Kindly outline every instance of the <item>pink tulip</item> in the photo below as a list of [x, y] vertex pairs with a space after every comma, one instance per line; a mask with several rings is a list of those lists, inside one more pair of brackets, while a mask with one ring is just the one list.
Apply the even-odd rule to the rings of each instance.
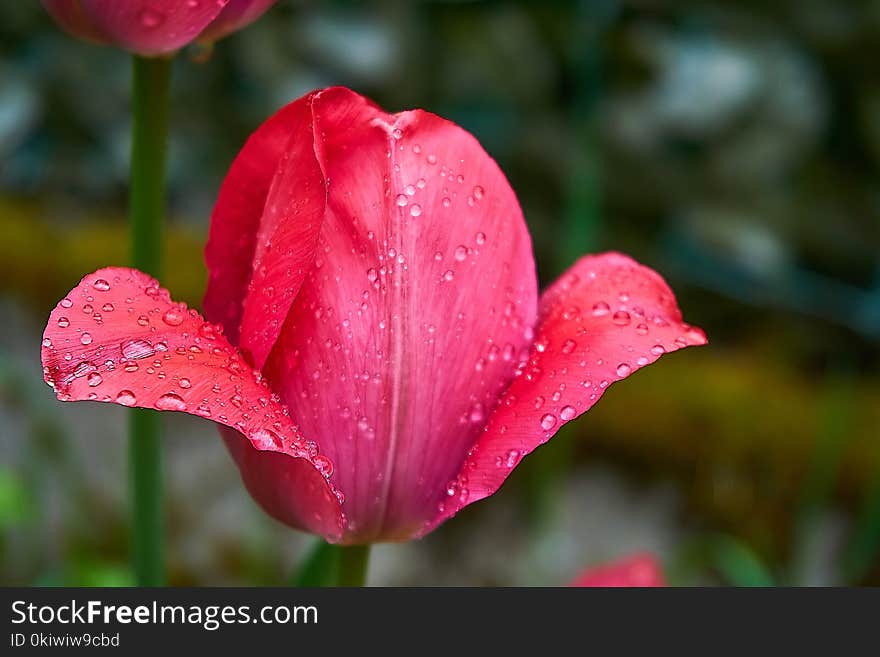
[[43, 0], [44, 7], [62, 27], [77, 37], [103, 44], [109, 44], [146, 56], [162, 55], [175, 51], [196, 40], [211, 42], [243, 27], [260, 17], [276, 0]]
[[661, 566], [657, 559], [651, 554], [643, 553], [603, 565], [585, 570], [570, 585], [574, 587], [662, 587], [666, 585]]
[[390, 115], [347, 88], [332, 88], [312, 93], [282, 108], [250, 137], [224, 181], [213, 215], [205, 254], [210, 276], [204, 306], [207, 323], [138, 271], [113, 266], [86, 276], [52, 312], [41, 351], [46, 379], [61, 400], [95, 400], [202, 415], [218, 423], [250, 493], [276, 519], [344, 544], [404, 540], [426, 534], [465, 506], [494, 493], [523, 457], [590, 408], [610, 385], [673, 350], [706, 343], [704, 333], [683, 323], [672, 292], [657, 273], [616, 252], [584, 257], [539, 297], [530, 237], [513, 191], [499, 168], [471, 135], [447, 120], [419, 109]]

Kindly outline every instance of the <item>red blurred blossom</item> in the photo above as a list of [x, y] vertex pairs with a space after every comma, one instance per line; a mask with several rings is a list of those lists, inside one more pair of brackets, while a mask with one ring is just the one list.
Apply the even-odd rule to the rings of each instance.
[[343, 543], [402, 540], [424, 535], [465, 506], [494, 493], [522, 458], [590, 408], [610, 385], [673, 350], [706, 343], [702, 331], [684, 324], [671, 291], [657, 273], [618, 253], [585, 256], [539, 297], [530, 237], [515, 195], [499, 168], [469, 132], [422, 109], [389, 114], [347, 88], [332, 88], [312, 93], [282, 108], [252, 135], [232, 165], [214, 210], [205, 254], [210, 276], [203, 307], [210, 322], [176, 302], [148, 276], [126, 268], [108, 268], [86, 276], [51, 313], [41, 353], [47, 380], [62, 400], [96, 400], [203, 415], [218, 423], [250, 493], [275, 519]]
[[43, 0], [43, 5], [60, 26], [77, 37], [103, 44], [108, 44], [146, 56], [162, 55], [173, 52], [195, 41], [213, 41], [244, 27], [259, 18], [276, 0]]
[[574, 587], [662, 587], [666, 586], [661, 564], [652, 554], [642, 553], [583, 571], [570, 585]]

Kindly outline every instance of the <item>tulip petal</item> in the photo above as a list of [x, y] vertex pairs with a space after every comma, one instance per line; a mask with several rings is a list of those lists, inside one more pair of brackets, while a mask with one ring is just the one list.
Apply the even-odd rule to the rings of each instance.
[[223, 325], [231, 342], [239, 347], [257, 368], [261, 367], [280, 331], [285, 317], [314, 258], [316, 242], [325, 210], [326, 189], [322, 173], [313, 149], [312, 104], [315, 94], [310, 94], [284, 107], [270, 118], [251, 136], [234, 162], [222, 186], [212, 217], [206, 252], [209, 280], [204, 302], [206, 317]]
[[511, 377], [519, 354], [528, 346], [537, 309], [536, 281], [530, 240], [518, 203], [502, 172], [472, 136], [450, 122], [418, 109], [390, 116], [348, 89], [327, 89], [314, 100], [316, 151], [329, 184], [328, 205], [315, 259], [264, 369], [299, 421], [305, 436], [319, 436], [326, 453], [337, 465], [333, 481], [346, 492], [347, 542], [408, 539], [436, 514], [436, 495], [459, 470], [462, 460]]
[[277, 0], [230, 0], [217, 17], [199, 36], [199, 41], [214, 41], [242, 28], [256, 20], [274, 4]]
[[653, 555], [645, 553], [635, 555], [599, 566], [590, 568], [581, 573], [569, 586], [577, 587], [666, 587], [661, 565]]
[[[61, 401], [100, 401], [160, 410], [181, 411], [210, 419], [237, 431], [227, 431], [226, 439], [256, 499], [279, 519], [335, 540], [339, 535], [341, 523], [339, 500], [325, 476], [333, 466], [314, 444], [304, 439], [278, 396], [269, 389], [261, 374], [248, 366], [222, 334], [221, 327], [205, 322], [197, 312], [173, 301], [154, 279], [134, 269], [107, 267], [85, 277], [52, 311], [45, 331], [41, 352], [45, 378]], [[263, 461], [266, 472], [285, 467], [284, 500], [259, 495], [259, 483], [252, 480], [260, 473], [250, 466], [251, 453], [272, 452]]]
[[193, 41], [222, 12], [227, 0], [205, 0], [197, 2], [186, 2], [179, 0], [42, 0], [46, 9], [60, 25], [75, 35], [103, 43], [109, 43], [142, 55], [151, 56], [173, 52]]
[[617, 252], [582, 258], [542, 295], [535, 341], [528, 359], [520, 363], [516, 377], [506, 391], [481, 436], [471, 450], [458, 477], [451, 483], [440, 513], [425, 529], [426, 533], [467, 505], [494, 494], [523, 457], [551, 438], [561, 426], [586, 412], [600, 397], [610, 384], [655, 361], [663, 354], [688, 346], [706, 344], [706, 337], [702, 331], [684, 323], [672, 292], [658, 273]]

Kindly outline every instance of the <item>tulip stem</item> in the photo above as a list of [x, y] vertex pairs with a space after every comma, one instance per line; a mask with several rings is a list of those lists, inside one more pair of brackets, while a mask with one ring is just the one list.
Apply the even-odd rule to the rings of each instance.
[[[167, 137], [171, 59], [133, 57], [132, 85], [132, 133], [129, 198], [131, 261], [133, 266], [156, 277], [161, 276], [162, 262], [163, 224], [165, 205], [165, 157]], [[131, 537], [132, 558], [136, 581], [140, 586], [155, 586], [164, 584], [161, 454], [161, 421], [156, 411], [132, 408], [129, 425], [129, 461], [132, 520]]]
[[344, 587], [362, 587], [366, 585], [368, 563], [371, 545], [366, 545], [344, 546], [339, 547], [338, 576], [337, 585]]

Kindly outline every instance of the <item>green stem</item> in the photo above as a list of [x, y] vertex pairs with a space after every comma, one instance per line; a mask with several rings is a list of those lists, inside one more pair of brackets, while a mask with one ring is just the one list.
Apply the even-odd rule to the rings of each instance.
[[[171, 60], [163, 58], [146, 58], [135, 56], [133, 62], [132, 103], [132, 134], [129, 203], [132, 266], [156, 277], [161, 276], [165, 191], [165, 156], [167, 135]], [[137, 584], [144, 586], [155, 586], [164, 584], [163, 531], [161, 481], [161, 424], [157, 412], [141, 409], [133, 409], [130, 416], [129, 433], [129, 459], [132, 514], [132, 557]]]
[[337, 585], [347, 587], [361, 587], [366, 585], [367, 572], [370, 550], [370, 545], [357, 545], [355, 546], [345, 546], [339, 547], [338, 576]]

